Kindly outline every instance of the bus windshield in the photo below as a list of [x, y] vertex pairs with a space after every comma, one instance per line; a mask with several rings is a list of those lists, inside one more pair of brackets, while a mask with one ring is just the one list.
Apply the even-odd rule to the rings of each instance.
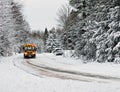
[[32, 51], [30, 50], [34, 51], [35, 49], [35, 47], [25, 47], [24, 50], [26, 51], [27, 50]]

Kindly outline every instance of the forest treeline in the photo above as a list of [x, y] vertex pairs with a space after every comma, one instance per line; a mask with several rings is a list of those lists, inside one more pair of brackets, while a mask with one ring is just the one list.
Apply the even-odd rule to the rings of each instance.
[[[61, 8], [58, 12], [58, 17], [59, 28], [57, 30], [56, 28], [56, 32], [61, 33], [57, 36], [59, 40], [62, 48], [66, 50], [73, 50], [75, 51], [73, 55], [72, 56], [80, 58], [85, 58], [83, 59], [89, 60], [91, 59], [98, 62], [119, 62], [120, 60], [120, 0], [69, 0], [69, 5], [66, 5], [62, 7]], [[60, 29], [61, 31], [58, 30], [60, 27]]]
[[119, 62], [120, 60], [120, 0], [69, 0], [69, 4], [63, 6], [59, 9], [57, 14], [58, 18], [58, 20], [57, 18], [58, 24], [57, 28], [53, 28], [49, 30], [48, 31], [47, 26], [44, 31], [38, 31], [40, 30], [35, 31], [31, 30], [29, 24], [25, 19], [23, 14], [22, 13], [22, 5], [13, 1], [14, 0], [0, 0], [0, 51], [0, 55], [3, 56], [7, 56], [11, 54], [13, 52], [17, 53], [21, 51], [21, 46], [26, 43], [33, 43], [37, 44], [38, 52], [51, 52], [55, 48], [61, 48], [65, 50], [74, 50], [73, 57], [82, 58], [86, 59], [87, 60], [93, 60], [97, 62]]

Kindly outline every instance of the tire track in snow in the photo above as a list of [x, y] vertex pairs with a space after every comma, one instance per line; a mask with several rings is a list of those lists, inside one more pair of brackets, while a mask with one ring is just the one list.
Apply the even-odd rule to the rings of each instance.
[[54, 68], [43, 65], [36, 65], [32, 63], [32, 59], [24, 59], [21, 57], [16, 57], [13, 61], [14, 66], [18, 67], [19, 69], [23, 70], [28, 73], [38, 77], [43, 78], [43, 74], [45, 78], [45, 76], [46, 76], [58, 78], [63, 79], [68, 79], [66, 80], [70, 79], [73, 80], [77, 80], [85, 82], [94, 82], [92, 81], [101, 82], [106, 82], [104, 83], [108, 82], [107, 83], [111, 81], [115, 81], [120, 82], [120, 78], [113, 77], [107, 76], [95, 75], [95, 74], [80, 72], [71, 71], [67, 70], [59, 69]]
[[[117, 81], [117, 82], [120, 82], [120, 78], [117, 78], [118, 77], [102, 76], [102, 75], [95, 75], [95, 74], [91, 74], [92, 73], [76, 72], [76, 71], [69, 71], [69, 70], [57, 69], [57, 68], [52, 68], [53, 67], [43, 66], [43, 65], [41, 66], [41, 65], [35, 65], [35, 64], [33, 64], [32, 62], [29, 61], [27, 61], [27, 63], [39, 69], [45, 69], [46, 71], [56, 72], [61, 74], [61, 73], [64, 73], [64, 74], [71, 74], [71, 75], [81, 76], [86, 78], [87, 76], [88, 80], [87, 79], [83, 81], [87, 81], [87, 82], [93, 81], [92, 79], [95, 79], [97, 81], [98, 78], [98, 82], [106, 82], [108, 80], [108, 81]], [[76, 78], [76, 80], [82, 80], [82, 79], [78, 79]], [[75, 79], [74, 77], [73, 79]], [[99, 81], [99, 79], [101, 80]], [[68, 76], [67, 77], [69, 78]], [[93, 78], [91, 79], [91, 78]], [[89, 78], [90, 78], [90, 79]]]
[[[24, 65], [21, 63], [23, 62], [27, 62], [23, 60], [25, 59], [22, 60], [24, 61], [17, 60], [17, 58], [14, 58], [13, 61], [12, 61], [14, 66], [26, 72], [27, 73], [32, 74], [30, 75], [36, 76], [42, 78], [43, 78], [43, 77], [39, 75], [36, 73], [35, 74], [36, 71], [32, 69], [31, 68]], [[32, 71], [31, 72], [31, 70], [32, 70]]]

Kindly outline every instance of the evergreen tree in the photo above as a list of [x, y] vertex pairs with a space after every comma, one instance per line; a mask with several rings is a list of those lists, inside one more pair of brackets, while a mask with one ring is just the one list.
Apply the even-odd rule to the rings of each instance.
[[[93, 37], [96, 39], [95, 41], [97, 45], [97, 51], [96, 53], [97, 57], [96, 57], [98, 62], [103, 62], [107, 61], [111, 62], [115, 61], [116, 57], [118, 60], [119, 53], [118, 55], [119, 51], [118, 49], [119, 47], [119, 29], [120, 31], [119, 23], [120, 19], [119, 21], [119, 15], [120, 17], [119, 11], [120, 11], [118, 6], [117, 6], [113, 8], [109, 8], [109, 12], [107, 12], [107, 19], [104, 15], [101, 21], [103, 22], [99, 22], [100, 27], [99, 28], [96, 33], [95, 33]], [[117, 49], [118, 51], [115, 50]]]
[[[49, 34], [47, 28], [45, 28], [45, 31], [43, 36], [44, 46], [45, 47], [46, 46], [46, 42], [48, 38]], [[43, 49], [46, 51], [46, 48]]]
[[[64, 31], [61, 38], [62, 38], [62, 43], [64, 47], [70, 50], [75, 49], [75, 56], [80, 57], [82, 56], [86, 58], [87, 59], [96, 59], [97, 62], [103, 62], [107, 61], [112, 62], [119, 62], [120, 60], [120, 37], [120, 1], [118, 0], [70, 0], [69, 3], [74, 8], [71, 12], [69, 17], [68, 18], [73, 21], [71, 21], [70, 20], [69, 25], [66, 30], [67, 31]], [[71, 16], [74, 15], [74, 17]]]
[[61, 48], [61, 44], [59, 39], [58, 38], [57, 33], [56, 35], [55, 29], [52, 29], [49, 34], [49, 36], [46, 42], [46, 48], [47, 52], [51, 52], [50, 53], [56, 48]]

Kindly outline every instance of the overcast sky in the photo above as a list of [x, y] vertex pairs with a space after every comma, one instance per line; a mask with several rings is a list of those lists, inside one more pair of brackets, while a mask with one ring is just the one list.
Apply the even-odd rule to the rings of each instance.
[[69, 2], [67, 1], [69, 0], [22, 0], [22, 1], [24, 5], [24, 9], [23, 7], [25, 17], [29, 23], [32, 29], [36, 29], [36, 30], [38, 29], [43, 30], [47, 27], [49, 29], [53, 28], [51, 27], [56, 27], [57, 23], [56, 18], [57, 18], [57, 14], [56, 14], [59, 8], [63, 5]]

